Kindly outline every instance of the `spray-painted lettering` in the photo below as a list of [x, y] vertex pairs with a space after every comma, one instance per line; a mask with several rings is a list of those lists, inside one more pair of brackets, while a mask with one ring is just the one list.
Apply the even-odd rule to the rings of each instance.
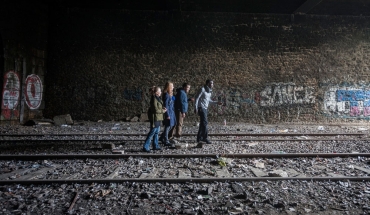
[[293, 83], [273, 83], [266, 86], [265, 89], [261, 91], [259, 95], [260, 99], [260, 106], [279, 106], [283, 105], [302, 104], [310, 104], [315, 103], [314, 88], [309, 86], [297, 86]]
[[347, 117], [366, 117], [370, 115], [370, 89], [360, 89], [353, 87], [340, 88], [338, 87], [333, 87], [325, 92], [324, 101], [324, 109], [326, 113], [331, 114]]
[[20, 92], [20, 81], [19, 77], [17, 73], [13, 71], [10, 71], [5, 74], [2, 95], [2, 101], [1, 112], [2, 118], [6, 119], [10, 119], [13, 117], [19, 117], [19, 112], [17, 108], [19, 102]]

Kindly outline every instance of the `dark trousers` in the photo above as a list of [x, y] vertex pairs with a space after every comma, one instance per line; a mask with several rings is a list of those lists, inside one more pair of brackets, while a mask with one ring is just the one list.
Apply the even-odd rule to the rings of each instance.
[[198, 107], [198, 114], [200, 117], [200, 121], [199, 128], [197, 136], [197, 142], [202, 141], [206, 141], [208, 138], [208, 129], [207, 124], [208, 126], [207, 113], [207, 109], [202, 108]]

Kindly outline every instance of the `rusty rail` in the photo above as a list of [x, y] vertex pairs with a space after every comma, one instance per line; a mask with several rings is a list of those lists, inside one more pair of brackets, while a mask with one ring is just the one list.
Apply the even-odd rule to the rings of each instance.
[[[17, 140], [13, 139], [11, 140], [0, 140], [0, 143], [7, 143], [28, 142], [142, 142], [146, 140], [144, 139], [115, 139], [111, 140], [107, 139], [40, 139], [36, 140], [24, 139]], [[317, 138], [311, 139], [304, 139], [306, 138], [300, 139], [268, 139], [264, 138], [258, 139], [251, 139], [253, 138], [245, 139], [234, 138], [232, 139], [213, 139], [210, 141], [214, 142], [241, 141], [254, 141], [258, 142], [275, 141], [308, 141], [354, 141], [352, 140], [361, 141], [370, 141], [370, 139], [366, 138], [360, 139], [347, 138], [329, 139], [321, 139]], [[184, 141], [191, 142], [195, 142], [195, 138], [194, 140], [190, 139], [184, 139]]]
[[193, 183], [201, 183], [224, 182], [234, 182], [257, 181], [275, 181], [292, 180], [315, 181], [370, 181], [370, 177], [251, 177], [229, 178], [219, 178], [213, 177], [211, 178], [131, 178], [109, 179], [74, 179], [76, 180], [68, 179], [67, 180], [61, 179], [37, 180], [1, 180], [0, 185], [17, 184], [70, 184], [77, 183], [84, 184], [99, 183], [103, 184], [112, 183], [137, 182], [146, 183], [184, 183], [188, 182]]
[[0, 155], [0, 160], [31, 160], [54, 159], [85, 159], [87, 158], [96, 159], [100, 158], [105, 159], [114, 159], [134, 157], [149, 158], [204, 158], [206, 157], [211, 158], [215, 158], [219, 156], [231, 158], [261, 158], [259, 157], [268, 158], [286, 158], [309, 157], [329, 158], [338, 157], [370, 157], [370, 153], [287, 153], [283, 154], [273, 153], [266, 153], [244, 154], [158, 154], [152, 154], [145, 153], [141, 154], [72, 154], [68, 154], [32, 155]]
[[[364, 133], [216, 133], [212, 134], [207, 134], [210, 136], [362, 136], [366, 134]], [[148, 133], [137, 134], [139, 133], [134, 134], [116, 133], [106, 133], [102, 134], [88, 133], [68, 133], [64, 134], [0, 134], [0, 138], [2, 136], [18, 137], [45, 136], [49, 137], [54, 136], [146, 136], [147, 134]], [[184, 134], [181, 136], [194, 136], [198, 135], [194, 133], [192, 134]]]

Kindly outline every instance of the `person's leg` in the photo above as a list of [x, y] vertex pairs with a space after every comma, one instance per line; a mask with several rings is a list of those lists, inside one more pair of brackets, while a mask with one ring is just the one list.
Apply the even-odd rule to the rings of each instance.
[[172, 127], [170, 126], [165, 126], [163, 133], [164, 139], [163, 137], [164, 143], [165, 145], [169, 145], [170, 144], [168, 136], [168, 134]]
[[184, 117], [183, 119], [181, 112], [179, 110], [178, 113], [176, 113], [177, 122], [176, 127], [176, 132], [175, 136], [180, 137], [181, 137], [182, 133], [182, 129]]
[[197, 136], [197, 142], [205, 140], [202, 138], [204, 138], [205, 126], [205, 116], [206, 118], [204, 110], [206, 109], [203, 108], [198, 108], [198, 114], [200, 117], [200, 121], [199, 128]]
[[143, 146], [143, 149], [147, 151], [150, 151], [150, 145], [152, 137], [155, 135], [156, 129], [157, 128], [153, 128], [151, 125], [150, 130], [147, 136], [147, 137]]
[[204, 116], [203, 117], [203, 124], [204, 128], [203, 137], [203, 141], [209, 142], [208, 141], [208, 116], [207, 118], [208, 114], [207, 109], [203, 109]]
[[[172, 126], [168, 133], [168, 139], [172, 139], [174, 137], [175, 133], [176, 125], [174, 126]], [[177, 111], [175, 111], [176, 121], [177, 122], [178, 122], [177, 115]]]
[[158, 135], [160, 130], [160, 126], [158, 126], [158, 127], [154, 129], [154, 134], [153, 149], [155, 150], [160, 149], [159, 145], [158, 144]]

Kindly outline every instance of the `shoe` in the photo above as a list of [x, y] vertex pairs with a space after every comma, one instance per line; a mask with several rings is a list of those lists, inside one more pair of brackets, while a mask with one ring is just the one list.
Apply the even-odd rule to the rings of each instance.
[[150, 150], [145, 150], [147, 149], [143, 148], [142, 151], [148, 153], [150, 153]]
[[152, 150], [161, 151], [163, 150], [160, 148], [155, 148]]
[[164, 146], [169, 147], [173, 144], [170, 143], [166, 143], [165, 145], [164, 143]]
[[205, 141], [206, 144], [212, 144], [212, 142], [207, 139]]

